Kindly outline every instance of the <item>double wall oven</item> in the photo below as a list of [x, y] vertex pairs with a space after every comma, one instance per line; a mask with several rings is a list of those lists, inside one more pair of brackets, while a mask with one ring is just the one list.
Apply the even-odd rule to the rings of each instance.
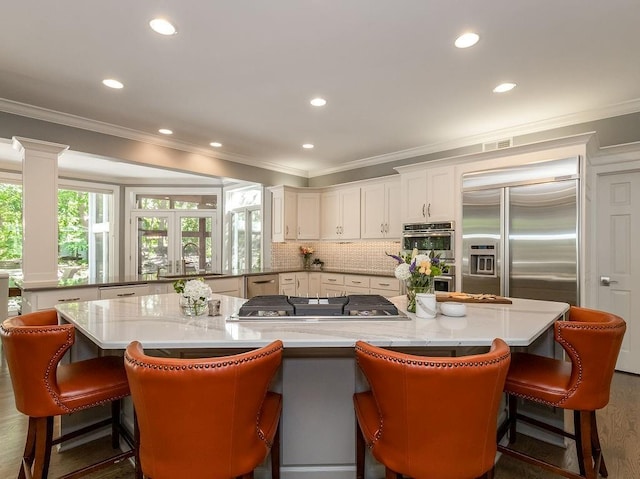
[[403, 253], [409, 253], [416, 249], [420, 253], [427, 254], [432, 251], [449, 265], [448, 272], [441, 276], [436, 277], [434, 283], [434, 289], [437, 291], [455, 291], [455, 273], [454, 269], [455, 257], [455, 229], [453, 220], [448, 222], [430, 223], [412, 223], [404, 224], [403, 227], [401, 244]]

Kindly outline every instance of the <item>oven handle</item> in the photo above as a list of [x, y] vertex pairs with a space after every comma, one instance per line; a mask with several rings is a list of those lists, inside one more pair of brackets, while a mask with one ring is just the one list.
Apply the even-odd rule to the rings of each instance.
[[454, 231], [425, 232], [416, 232], [414, 231], [410, 233], [403, 233], [402, 236], [405, 237], [441, 237], [445, 236], [449, 237], [454, 235]]

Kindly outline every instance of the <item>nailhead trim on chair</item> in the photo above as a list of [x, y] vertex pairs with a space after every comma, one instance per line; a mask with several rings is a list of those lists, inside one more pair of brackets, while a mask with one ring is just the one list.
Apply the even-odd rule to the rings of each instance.
[[566, 321], [557, 330], [557, 340], [564, 347], [572, 352], [575, 359], [578, 370], [578, 379], [572, 388], [568, 390], [566, 394], [557, 402], [547, 401], [533, 396], [515, 393], [509, 393], [512, 395], [539, 403], [554, 407], [558, 407], [565, 403], [579, 386], [583, 378], [583, 369], [581, 359], [574, 347], [562, 336], [562, 330], [567, 329], [582, 330], [580, 329], [591, 330], [600, 330], [617, 329], [624, 326], [624, 324], [607, 325], [587, 323], [583, 323]]
[[28, 330], [7, 329], [0, 323], [0, 328], [3, 334], [7, 335], [18, 334], [38, 334], [43, 333], [65, 331], [67, 334], [66, 342], [59, 348], [51, 359], [45, 372], [44, 378], [45, 386], [49, 394], [56, 405], [68, 413], [72, 413], [78, 411], [95, 407], [96, 406], [109, 403], [113, 401], [121, 399], [128, 395], [121, 395], [116, 397], [112, 397], [107, 400], [99, 401], [84, 405], [80, 407], [70, 408], [61, 401], [58, 394], [51, 386], [50, 378], [53, 370], [55, 370], [61, 358], [65, 353], [73, 344], [71, 328], [55, 328], [51, 327], [45, 328], [31, 328]]

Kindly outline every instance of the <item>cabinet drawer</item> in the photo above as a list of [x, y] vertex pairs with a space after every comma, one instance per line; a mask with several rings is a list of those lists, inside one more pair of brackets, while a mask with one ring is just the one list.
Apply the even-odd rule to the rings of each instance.
[[119, 286], [99, 288], [99, 299], [114, 299], [126, 297], [135, 296], [145, 295], [149, 294], [149, 286], [146, 284], [142, 285]]
[[322, 275], [321, 280], [323, 284], [332, 285], [344, 285], [344, 275], [340, 274], [328, 273], [322, 273]]
[[60, 290], [39, 292], [35, 294], [31, 302], [34, 310], [52, 309], [55, 305], [68, 302], [72, 302], [96, 300], [98, 299], [98, 292], [97, 288], [85, 288], [69, 289], [65, 288]]
[[352, 275], [344, 275], [344, 282], [345, 286], [352, 286], [358, 288], [369, 288], [370, 284], [370, 279], [368, 276]]
[[205, 281], [211, 288], [213, 293], [217, 293], [220, 294], [232, 292], [237, 295], [242, 289], [241, 283], [242, 277], [230, 277], [232, 278], [209, 279], [205, 279]]
[[383, 277], [370, 277], [370, 287], [377, 289], [383, 289], [395, 291], [400, 292], [400, 283], [397, 278]]
[[281, 273], [279, 276], [279, 282], [281, 286], [284, 285], [294, 285], [296, 282], [296, 278], [295, 273]]

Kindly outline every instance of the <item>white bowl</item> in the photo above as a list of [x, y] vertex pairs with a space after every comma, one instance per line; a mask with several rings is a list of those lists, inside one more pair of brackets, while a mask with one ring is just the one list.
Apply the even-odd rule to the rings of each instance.
[[441, 313], [446, 316], [460, 317], [466, 315], [466, 305], [462, 303], [458, 302], [441, 302], [440, 307]]

